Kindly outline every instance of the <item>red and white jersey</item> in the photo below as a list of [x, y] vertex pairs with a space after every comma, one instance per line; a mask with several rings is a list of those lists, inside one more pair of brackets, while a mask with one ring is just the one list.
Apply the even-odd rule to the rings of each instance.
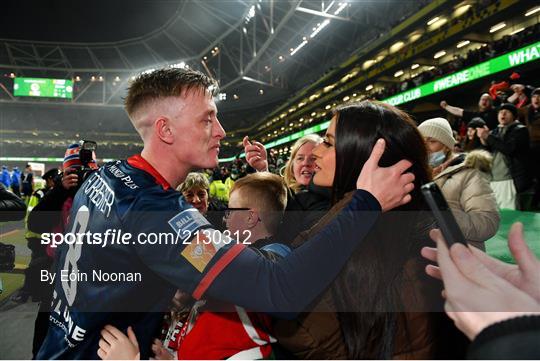
[[260, 313], [250, 312], [239, 306], [228, 306], [221, 312], [199, 311], [202, 305], [200, 300], [192, 311], [181, 332], [178, 351], [178, 359], [265, 359], [270, 357], [272, 353], [272, 344], [277, 340], [271, 336], [271, 320], [269, 316]]

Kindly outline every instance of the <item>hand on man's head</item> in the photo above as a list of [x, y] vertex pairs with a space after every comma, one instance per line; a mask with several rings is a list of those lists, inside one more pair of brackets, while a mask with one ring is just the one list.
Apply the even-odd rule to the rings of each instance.
[[362, 189], [371, 193], [379, 202], [383, 211], [387, 211], [410, 202], [412, 198], [409, 193], [414, 189], [414, 173], [406, 172], [413, 164], [407, 160], [402, 160], [390, 167], [380, 167], [379, 162], [385, 150], [385, 143], [384, 139], [379, 139], [376, 143], [369, 158], [364, 165], [357, 180], [357, 189]]

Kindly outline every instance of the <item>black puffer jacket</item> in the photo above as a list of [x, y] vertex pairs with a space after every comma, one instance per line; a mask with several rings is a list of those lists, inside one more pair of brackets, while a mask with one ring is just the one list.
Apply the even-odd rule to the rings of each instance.
[[487, 149], [493, 152], [499, 152], [505, 155], [509, 162], [511, 175], [518, 193], [527, 190], [532, 184], [532, 178], [530, 170], [530, 162], [529, 155], [530, 151], [529, 132], [526, 126], [518, 122], [514, 122], [513, 124], [509, 125], [507, 130], [503, 137], [499, 136], [501, 128], [497, 128], [491, 131], [487, 139]]
[[310, 229], [318, 220], [324, 216], [331, 207], [331, 189], [323, 187], [317, 186], [312, 181], [309, 185], [296, 193], [289, 189], [287, 196], [287, 204], [282, 224], [275, 238], [281, 242], [287, 244], [295, 238], [301, 232]]

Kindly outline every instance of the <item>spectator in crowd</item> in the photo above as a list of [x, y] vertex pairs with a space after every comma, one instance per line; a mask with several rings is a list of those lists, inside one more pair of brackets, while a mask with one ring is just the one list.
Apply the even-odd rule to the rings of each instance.
[[477, 128], [477, 134], [484, 146], [493, 153], [492, 181], [491, 186], [495, 194], [497, 204], [499, 208], [516, 209], [523, 205], [518, 205], [519, 195], [528, 190], [532, 184], [532, 179], [529, 168], [530, 142], [529, 132], [526, 126], [517, 121], [517, 108], [512, 104], [506, 103], [500, 106], [498, 114], [499, 126], [490, 132], [488, 127], [481, 128]]
[[485, 250], [484, 242], [495, 235], [499, 227], [500, 217], [494, 195], [489, 182], [492, 158], [488, 152], [481, 150], [474, 151], [468, 154], [454, 154], [451, 149], [455, 142], [453, 138], [451, 128], [447, 120], [443, 118], [434, 118], [425, 121], [419, 125], [418, 129], [426, 141], [429, 157], [429, 164], [432, 169], [434, 182], [438, 185], [447, 201], [451, 210], [467, 241], [472, 245], [480, 249]]
[[[315, 134], [310, 134], [297, 140], [291, 149], [290, 157], [284, 166], [284, 181], [288, 188], [288, 198], [286, 212], [278, 238], [284, 242], [293, 240], [299, 233], [312, 227], [330, 208], [331, 192], [329, 188], [316, 186], [312, 180], [314, 171], [314, 158], [312, 154], [313, 149], [322, 142], [322, 138]], [[265, 147], [257, 141], [252, 144], [246, 136], [244, 142], [247, 162], [258, 171], [266, 171], [268, 167]]]
[[312, 152], [315, 147], [322, 142], [322, 138], [315, 134], [311, 134], [303, 137], [296, 141], [292, 147], [290, 157], [285, 166], [283, 173], [285, 183], [295, 194], [306, 189], [311, 181], [314, 173], [314, 162], [315, 160]]
[[177, 189], [177, 190], [181, 192], [187, 202], [189, 203], [208, 219], [211, 224], [216, 228], [222, 230], [223, 228], [222, 222], [223, 212], [227, 204], [218, 199], [211, 198], [209, 195], [209, 190], [210, 186], [207, 177], [202, 173], [191, 172]]
[[22, 182], [21, 191], [22, 195], [27, 202], [29, 198], [30, 198], [33, 192], [33, 172], [31, 167], [28, 163], [25, 168], [25, 170], [23, 174], [21, 184]]
[[427, 161], [427, 151], [422, 137], [414, 123], [407, 114], [387, 104], [366, 101], [343, 106], [336, 109], [323, 142], [313, 150], [316, 160], [314, 182], [318, 185], [333, 188], [333, 207], [310, 231], [299, 236], [292, 245], [302, 244], [312, 234], [332, 220], [348, 201], [354, 189], [355, 179], [369, 156], [369, 150], [380, 136], [387, 141], [388, 152], [380, 159], [380, 165], [391, 164], [397, 159], [409, 159], [413, 164], [410, 169], [415, 175], [415, 189], [411, 192], [412, 202], [383, 215], [365, 241], [355, 252], [326, 293], [313, 308], [313, 312], [303, 314], [295, 321], [277, 321], [275, 327], [277, 340], [297, 357], [305, 359], [383, 359], [400, 358], [411, 359], [436, 358], [439, 345], [445, 344], [459, 352], [450, 333], [439, 336], [445, 322], [438, 314], [427, 311], [442, 308], [439, 290], [433, 287], [433, 282], [422, 275], [425, 265], [417, 256], [422, 246], [429, 241], [428, 231], [434, 224], [420, 192], [420, 185], [431, 180], [431, 173]]
[[[272, 322], [269, 315], [248, 311], [241, 307], [210, 300], [198, 300], [193, 306], [179, 333], [176, 337], [176, 359], [186, 359], [190, 360], [201, 359], [266, 359], [275, 358], [274, 348], [276, 340], [272, 335]], [[280, 176], [265, 172], [259, 172], [242, 178], [236, 182], [230, 194], [226, 220], [227, 228], [231, 235], [240, 234], [238, 241], [250, 243], [251, 247], [269, 259], [278, 259], [290, 253], [290, 248], [275, 241], [273, 237], [279, 225], [286, 203], [286, 188]], [[136, 338], [130, 327], [127, 336], [114, 327], [109, 325], [103, 330], [98, 355], [103, 359], [136, 359], [140, 352]], [[156, 355], [163, 355], [169, 359], [174, 359], [164, 348], [163, 343], [155, 341], [152, 349]]]
[[483, 145], [477, 135], [476, 128], [483, 128], [486, 124], [483, 119], [479, 117], [474, 117], [467, 125], [467, 132], [463, 150], [467, 153], [476, 149], [483, 149]]
[[532, 169], [536, 180], [535, 192], [532, 201], [532, 206], [537, 209], [540, 208], [540, 129], [540, 88], [536, 88], [531, 94], [531, 104], [528, 106], [520, 109], [522, 123], [526, 125], [529, 131], [530, 139], [530, 154], [531, 162], [533, 165]]
[[26, 205], [24, 201], [8, 190], [6, 188], [2, 182], [0, 182], [0, 222], [16, 221], [24, 218], [26, 213]]
[[[41, 244], [41, 235], [31, 231], [27, 228], [25, 234], [28, 248], [31, 250], [31, 259], [25, 271], [25, 276], [23, 286], [11, 299], [18, 303], [24, 303], [31, 295], [34, 302], [43, 300], [44, 293], [43, 288], [46, 283], [40, 281], [40, 274], [41, 270], [49, 270], [52, 264], [52, 259], [46, 255], [46, 247]], [[48, 191], [52, 189], [55, 185], [55, 181], [59, 175], [59, 171], [56, 167], [45, 173], [42, 177], [46, 183], [45, 187], [35, 191], [29, 200], [27, 210], [29, 215], [33, 208], [38, 204]]]
[[203, 215], [206, 215], [209, 205], [209, 196], [208, 192], [210, 187], [209, 183], [206, 177], [200, 173], [193, 172], [189, 173], [183, 183], [178, 186], [177, 190], [182, 193], [187, 202], [191, 204], [195, 208]]
[[236, 168], [232, 168], [228, 174], [227, 178], [226, 178], [224, 183], [225, 183], [226, 186], [230, 191], [233, 187], [235, 182], [238, 178], [238, 176], [239, 174], [237, 169]]
[[438, 244], [436, 249], [427, 247], [422, 250], [422, 255], [429, 260], [438, 263], [438, 267], [434, 265], [427, 266], [426, 273], [444, 282], [446, 303], [445, 309], [449, 317], [453, 319], [457, 327], [472, 341], [467, 354], [467, 359], [540, 359], [540, 353], [540, 289], [540, 261], [528, 247], [523, 235], [523, 225], [516, 222], [511, 228], [508, 237], [508, 247], [518, 265], [507, 264], [471, 247], [467, 248], [457, 242], [448, 249], [445, 239], [439, 230], [433, 230], [430, 237]]
[[229, 194], [229, 190], [223, 182], [223, 176], [219, 168], [216, 168], [213, 173], [212, 178], [210, 185], [210, 197], [218, 200], [224, 202], [228, 201]]
[[11, 185], [11, 176], [10, 174], [7, 166], [3, 165], [1, 174], [0, 181], [4, 186], [6, 189], [10, 189]]
[[489, 94], [485, 93], [480, 96], [478, 104], [478, 111], [470, 111], [454, 106], [449, 105], [445, 100], [441, 101], [440, 106], [445, 110], [451, 114], [455, 116], [460, 117], [465, 124], [468, 124], [472, 119], [477, 117], [482, 118], [485, 122], [489, 129], [495, 129], [497, 126], [497, 112], [493, 105], [493, 101]]
[[14, 167], [12, 172], [11, 179], [11, 188], [14, 194], [15, 194], [20, 197], [21, 177], [21, 173], [18, 167]]

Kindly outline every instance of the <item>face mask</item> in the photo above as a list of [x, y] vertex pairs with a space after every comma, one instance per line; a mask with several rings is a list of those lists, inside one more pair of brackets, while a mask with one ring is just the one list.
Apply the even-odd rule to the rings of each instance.
[[442, 164], [444, 161], [446, 157], [445, 153], [443, 151], [439, 151], [437, 152], [431, 153], [429, 157], [429, 165], [433, 168], [434, 168]]

